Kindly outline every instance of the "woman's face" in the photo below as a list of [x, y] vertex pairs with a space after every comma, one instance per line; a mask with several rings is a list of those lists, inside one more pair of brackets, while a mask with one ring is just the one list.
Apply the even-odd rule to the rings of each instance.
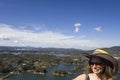
[[93, 73], [98, 74], [102, 73], [104, 69], [104, 67], [103, 63], [100, 58], [96, 57], [93, 57], [90, 61], [89, 63], [91, 68], [93, 72]]

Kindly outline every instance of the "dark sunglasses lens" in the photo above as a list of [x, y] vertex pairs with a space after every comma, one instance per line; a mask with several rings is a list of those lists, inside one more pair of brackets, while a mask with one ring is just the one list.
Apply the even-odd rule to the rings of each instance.
[[88, 64], [92, 65], [96, 64], [97, 65], [102, 65], [102, 63], [100, 62], [91, 62]]

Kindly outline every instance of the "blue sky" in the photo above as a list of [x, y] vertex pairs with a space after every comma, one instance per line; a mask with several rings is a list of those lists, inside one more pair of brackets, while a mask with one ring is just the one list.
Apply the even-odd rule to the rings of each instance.
[[0, 0], [0, 46], [27, 46], [40, 47], [44, 47], [67, 48], [86, 49], [84, 50], [99, 48], [116, 46], [120, 46], [120, 39], [119, 35], [120, 25], [120, 4], [119, 6], [120, 1], [118, 0]]

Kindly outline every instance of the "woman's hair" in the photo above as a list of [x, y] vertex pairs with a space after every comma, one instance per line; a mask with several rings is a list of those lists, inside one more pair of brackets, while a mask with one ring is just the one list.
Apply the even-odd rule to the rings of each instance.
[[[104, 68], [103, 72], [101, 74], [101, 80], [103, 80], [114, 79], [115, 78], [113, 72], [112, 68], [108, 65], [107, 64], [103, 64]], [[85, 75], [86, 74], [93, 73], [93, 72], [89, 64], [88, 64], [86, 68], [84, 70]]]

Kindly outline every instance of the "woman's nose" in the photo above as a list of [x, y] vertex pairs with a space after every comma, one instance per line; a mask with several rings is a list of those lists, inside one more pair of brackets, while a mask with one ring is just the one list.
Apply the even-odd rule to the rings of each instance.
[[91, 66], [95, 67], [98, 65], [94, 64]]

